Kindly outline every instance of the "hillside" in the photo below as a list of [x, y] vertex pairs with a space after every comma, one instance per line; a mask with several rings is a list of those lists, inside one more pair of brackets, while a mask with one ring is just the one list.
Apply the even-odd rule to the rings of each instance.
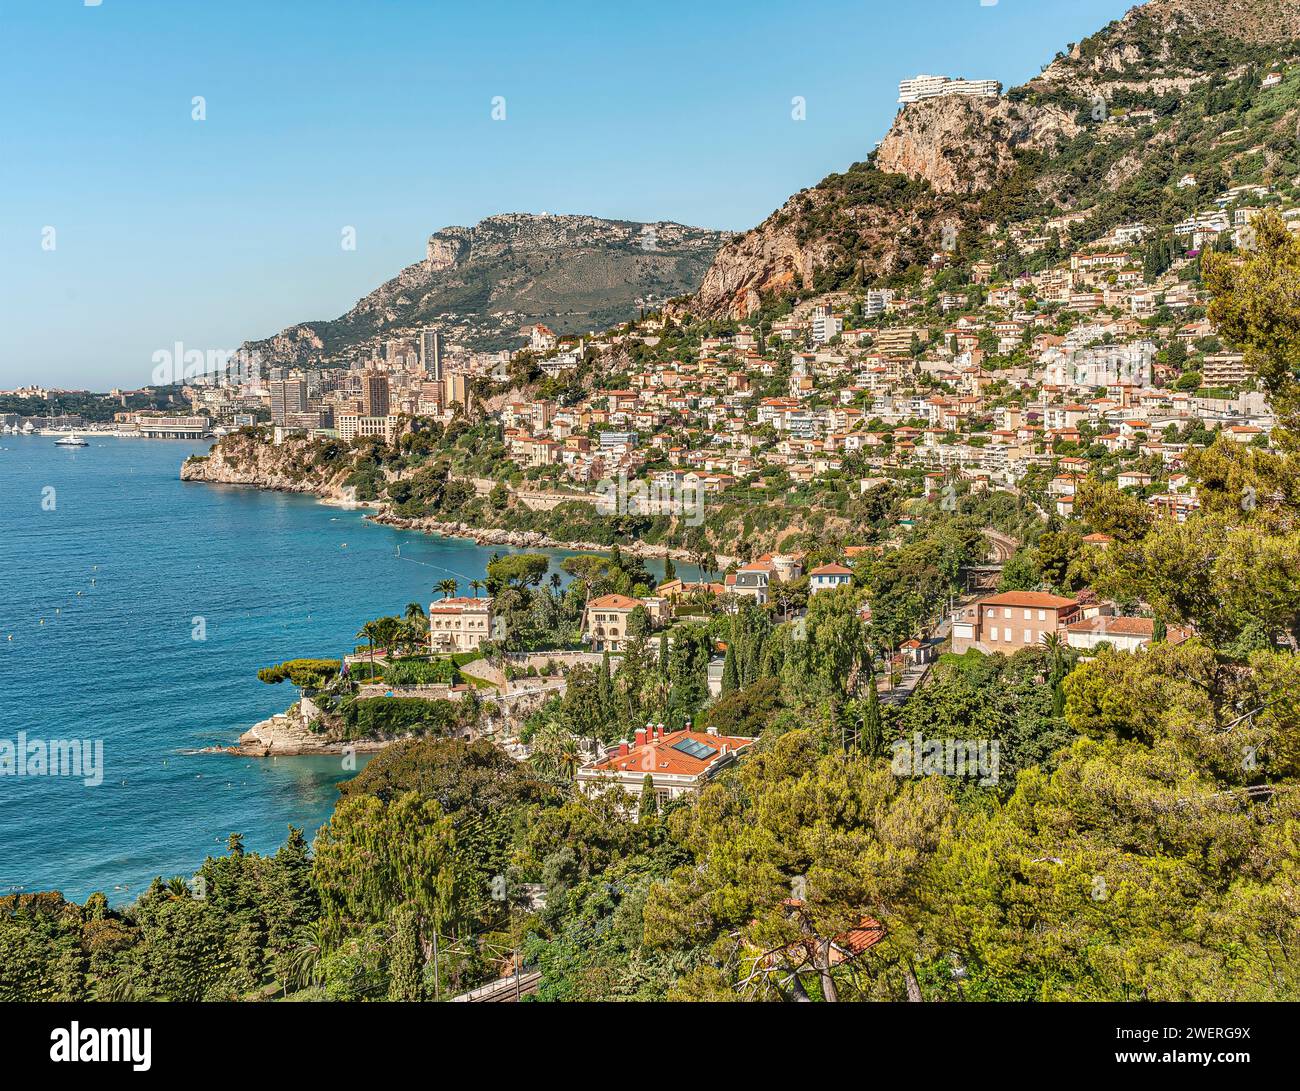
[[519, 347], [519, 327], [541, 321], [560, 334], [604, 328], [635, 316], [638, 309], [696, 289], [726, 233], [665, 222], [646, 224], [576, 215], [536, 215], [515, 213], [489, 217], [473, 227], [447, 227], [428, 237], [425, 259], [407, 267], [335, 320], [303, 322], [264, 340], [247, 342], [243, 348], [260, 353], [266, 366], [304, 363], [311, 357], [343, 355], [402, 329], [437, 323], [448, 340], [479, 351]]
[[[1067, 46], [1033, 79], [996, 99], [936, 98], [905, 105], [877, 149], [864, 160], [795, 195], [757, 227], [724, 244], [695, 297], [672, 308], [718, 319], [754, 313], [766, 299], [812, 294], [849, 286], [908, 283], [942, 245], [945, 224], [957, 228], [956, 259], [992, 255], [1006, 229], [1030, 223], [1058, 230], [1062, 242], [1087, 243], [1117, 224], [1133, 221], [1168, 224], [1182, 219], [1227, 185], [1261, 181], [1287, 188], [1300, 170], [1296, 136], [1300, 110], [1294, 80], [1266, 89], [1261, 78], [1272, 70], [1285, 71], [1300, 54], [1300, 0], [1151, 0], [1079, 43]], [[1197, 184], [1177, 185], [1189, 173]]]

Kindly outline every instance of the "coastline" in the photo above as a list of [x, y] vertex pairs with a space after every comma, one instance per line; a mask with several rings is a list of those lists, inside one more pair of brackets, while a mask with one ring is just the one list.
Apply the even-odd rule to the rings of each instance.
[[[320, 503], [345, 510], [362, 509], [372, 512], [364, 518], [382, 525], [449, 538], [457, 538], [484, 545], [607, 553], [614, 545], [580, 540], [559, 540], [539, 531], [473, 526], [462, 522], [441, 521], [431, 517], [408, 518], [395, 515], [383, 501], [352, 501], [339, 482], [311, 482], [259, 467], [234, 467], [223, 458], [199, 461], [186, 460], [179, 469], [182, 481], [252, 488], [265, 491], [296, 493], [315, 496]], [[619, 548], [635, 556], [651, 559], [667, 559], [694, 565], [696, 556], [689, 550], [637, 541], [617, 542]], [[716, 552], [717, 563], [723, 567], [739, 559]]]
[[[613, 545], [586, 541], [561, 541], [539, 531], [531, 531], [476, 527], [460, 522], [443, 522], [430, 517], [412, 518], [397, 516], [381, 506], [374, 514], [366, 515], [366, 519], [387, 526], [444, 537], [465, 539], [480, 545], [502, 545], [520, 548], [537, 548], [584, 552], [607, 553]], [[637, 541], [615, 543], [622, 551], [642, 558], [663, 559], [694, 563], [694, 555], [688, 550]], [[724, 567], [737, 558], [716, 554], [716, 560]]]
[[200, 753], [220, 753], [238, 757], [262, 758], [288, 756], [339, 756], [377, 753], [401, 737], [371, 738], [356, 740], [335, 740], [309, 731], [292, 709], [288, 712], [275, 714], [241, 733], [236, 744], [229, 746], [216, 746], [204, 748]]

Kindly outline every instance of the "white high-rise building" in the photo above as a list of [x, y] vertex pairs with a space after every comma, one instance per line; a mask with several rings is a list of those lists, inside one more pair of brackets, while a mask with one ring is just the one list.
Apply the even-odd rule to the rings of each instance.
[[970, 80], [934, 75], [920, 74], [914, 78], [902, 80], [899, 85], [899, 103], [910, 103], [924, 99], [954, 95], [977, 97], [997, 97], [1001, 92], [1002, 84], [996, 80]]

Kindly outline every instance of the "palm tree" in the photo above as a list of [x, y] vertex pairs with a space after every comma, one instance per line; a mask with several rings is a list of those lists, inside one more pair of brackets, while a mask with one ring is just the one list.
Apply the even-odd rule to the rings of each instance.
[[449, 577], [439, 581], [435, 588], [435, 593], [441, 593], [445, 598], [454, 597], [458, 589], [458, 583], [455, 578]]
[[145, 999], [132, 981], [124, 973], [119, 973], [110, 978], [102, 978], [98, 980], [94, 988], [94, 996], [97, 1001], [112, 1003], [135, 1002]]
[[478, 596], [478, 592], [485, 587], [484, 581], [477, 579], [473, 579], [468, 583], [476, 599]]
[[373, 661], [374, 643], [372, 622], [367, 622], [358, 630], [353, 639], [360, 640], [366, 640], [369, 645], [369, 654], [373, 671]]
[[418, 602], [409, 602], [406, 608], [404, 615], [408, 621], [413, 621], [425, 618], [425, 613], [422, 605]]
[[325, 947], [324, 926], [318, 919], [313, 925], [300, 929], [296, 935], [296, 946], [288, 955], [285, 968], [283, 987], [286, 996], [291, 985], [296, 990], [318, 985], [321, 979], [322, 959]]
[[562, 578], [558, 572], [551, 574], [550, 581], [550, 585], [554, 594], [558, 596], [561, 587], [563, 582]]
[[559, 769], [567, 781], [573, 781], [581, 764], [581, 756], [576, 738], [569, 737], [562, 745], [558, 758]]

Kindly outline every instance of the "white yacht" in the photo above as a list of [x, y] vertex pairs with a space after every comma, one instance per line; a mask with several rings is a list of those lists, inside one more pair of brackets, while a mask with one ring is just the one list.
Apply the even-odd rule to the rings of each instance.
[[75, 432], [56, 440], [55, 445], [65, 447], [89, 447], [88, 442], [82, 439]]

